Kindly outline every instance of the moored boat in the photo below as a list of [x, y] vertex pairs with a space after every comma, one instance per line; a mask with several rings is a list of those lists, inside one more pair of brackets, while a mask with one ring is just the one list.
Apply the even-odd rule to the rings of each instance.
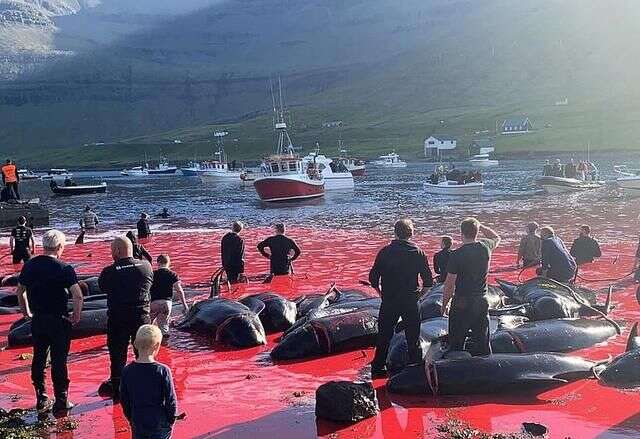
[[123, 176], [138, 177], [144, 176], [148, 176], [149, 174], [146, 168], [141, 166], [136, 166], [138, 167], [134, 167], [127, 169], [122, 170], [120, 174]]
[[166, 159], [163, 158], [156, 167], [152, 168], [147, 167], [147, 171], [149, 175], [174, 175], [177, 171], [177, 167], [169, 165]]
[[389, 154], [381, 156], [376, 160], [371, 163], [376, 166], [390, 168], [404, 168], [408, 165], [406, 162], [401, 160], [399, 155], [395, 151]]
[[36, 180], [41, 178], [39, 175], [27, 169], [19, 169], [17, 172], [19, 176], [20, 180], [25, 181], [32, 180]]
[[214, 132], [214, 137], [216, 137], [218, 146], [218, 150], [215, 154], [215, 159], [211, 161], [202, 163], [203, 172], [201, 172], [200, 177], [204, 180], [231, 179], [236, 181], [240, 179], [243, 171], [235, 168], [235, 161], [229, 163], [224, 148], [224, 137], [228, 135], [228, 132], [224, 131]]
[[66, 169], [60, 168], [52, 168], [48, 173], [41, 176], [40, 177], [41, 180], [52, 180], [58, 182], [62, 182], [73, 177], [73, 174]]
[[473, 166], [478, 167], [488, 167], [500, 165], [498, 160], [491, 159], [489, 153], [484, 154], [479, 154], [472, 156], [469, 161]]
[[79, 195], [91, 194], [100, 193], [105, 193], [107, 189], [107, 183], [105, 182], [95, 185], [58, 185], [54, 180], [50, 184], [51, 191], [57, 195], [66, 195], [64, 196]]
[[618, 165], [614, 166], [614, 170], [618, 176], [616, 179], [616, 185], [624, 192], [636, 194], [640, 194], [640, 170], [636, 169], [631, 169], [624, 165]]
[[425, 191], [430, 194], [453, 196], [457, 196], [480, 195], [482, 192], [485, 184], [481, 182], [470, 182], [461, 184], [455, 181], [444, 180], [436, 184], [429, 182], [425, 182], [423, 186]]

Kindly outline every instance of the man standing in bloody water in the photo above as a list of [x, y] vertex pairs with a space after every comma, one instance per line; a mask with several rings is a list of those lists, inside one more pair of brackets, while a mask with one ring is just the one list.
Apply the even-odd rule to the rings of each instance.
[[245, 251], [244, 242], [240, 234], [244, 227], [242, 223], [236, 220], [232, 225], [232, 230], [223, 236], [221, 243], [221, 251], [222, 265], [227, 275], [227, 278], [230, 283], [237, 283], [244, 272], [244, 259]]
[[386, 361], [390, 341], [396, 325], [401, 317], [404, 324], [408, 350], [408, 364], [414, 364], [420, 362], [421, 358], [419, 341], [420, 319], [417, 302], [421, 291], [418, 284], [418, 275], [421, 279], [423, 292], [433, 285], [433, 279], [426, 254], [414, 243], [410, 241], [414, 233], [413, 221], [407, 219], [403, 219], [396, 222], [394, 226], [396, 238], [379, 252], [369, 275], [369, 280], [373, 288], [377, 290], [382, 299], [379, 315], [378, 324], [379, 328], [374, 359], [371, 364], [371, 371], [372, 377], [382, 377], [387, 375]]
[[18, 264], [21, 262], [27, 263], [35, 252], [35, 245], [32, 230], [26, 226], [26, 218], [22, 215], [18, 220], [18, 226], [11, 230], [10, 243], [10, 249], [12, 256], [12, 260], [13, 264]]
[[[285, 225], [282, 223], [277, 223], [274, 227], [276, 234], [259, 243], [257, 247], [262, 256], [270, 259], [270, 271], [272, 275], [287, 275], [291, 273], [292, 268], [291, 263], [297, 259], [300, 255], [301, 251], [296, 242], [285, 235]], [[265, 251], [268, 247], [269, 252]]]
[[112, 397], [116, 401], [119, 397], [120, 382], [122, 371], [126, 364], [129, 344], [133, 342], [140, 326], [150, 323], [150, 292], [153, 281], [153, 270], [150, 264], [145, 260], [133, 259], [133, 245], [127, 237], [117, 237], [111, 245], [113, 264], [103, 269], [99, 277], [98, 282], [100, 289], [107, 297], [107, 343], [110, 359], [110, 379], [101, 385], [99, 391], [100, 395]]
[[151, 232], [148, 220], [149, 216], [148, 214], [143, 212], [140, 217], [139, 222], [138, 220], [137, 225], [138, 239], [144, 239], [148, 238], [151, 234]]
[[[486, 355], [491, 353], [489, 341], [489, 323], [487, 293], [487, 280], [492, 252], [499, 244], [501, 239], [499, 235], [489, 228], [482, 225], [476, 218], [468, 218], [461, 222], [462, 245], [451, 254], [447, 268], [448, 273], [444, 286], [443, 310], [451, 300], [449, 315], [449, 351], [464, 351], [468, 334], [474, 342], [475, 355]], [[482, 233], [484, 238], [478, 240], [478, 233]]]
[[19, 176], [16, 165], [9, 159], [7, 159], [5, 164], [0, 168], [0, 172], [2, 175], [3, 183], [5, 187], [12, 191], [15, 199], [20, 199], [19, 188]]

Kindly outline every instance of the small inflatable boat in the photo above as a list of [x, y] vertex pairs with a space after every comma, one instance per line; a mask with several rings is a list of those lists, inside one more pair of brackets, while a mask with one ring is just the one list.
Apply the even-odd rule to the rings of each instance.
[[584, 181], [579, 179], [550, 176], [542, 176], [535, 179], [535, 184], [540, 187], [546, 192], [552, 194], [577, 192], [596, 189], [602, 187], [604, 183], [600, 181]]

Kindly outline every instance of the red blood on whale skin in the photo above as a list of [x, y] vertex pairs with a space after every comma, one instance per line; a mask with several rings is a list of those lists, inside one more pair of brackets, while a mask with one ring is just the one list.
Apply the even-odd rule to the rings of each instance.
[[[523, 422], [534, 422], [548, 426], [551, 437], [592, 438], [614, 432], [616, 438], [637, 437], [640, 430], [640, 405], [636, 394], [605, 387], [594, 380], [584, 380], [544, 393], [536, 400], [515, 395], [459, 397], [402, 397], [385, 393], [383, 380], [374, 381], [382, 412], [375, 417], [350, 426], [315, 421], [312, 396], [319, 385], [330, 380], [356, 379], [360, 370], [372, 359], [372, 349], [297, 362], [271, 363], [267, 352], [277, 343], [278, 334], [270, 335], [266, 346], [240, 350], [213, 344], [204, 337], [174, 331], [168, 345], [162, 348], [158, 359], [172, 368], [181, 411], [187, 412], [187, 419], [176, 424], [173, 436], [177, 438], [204, 437], [228, 438], [287, 437], [295, 438], [336, 437], [344, 439], [367, 438], [430, 438], [436, 435], [436, 425], [452, 416], [463, 420], [484, 431], [519, 431]], [[291, 228], [290, 233], [303, 248], [303, 256], [296, 263], [296, 274], [291, 278], [277, 278], [269, 285], [257, 283], [239, 287], [226, 297], [237, 298], [250, 293], [273, 291], [290, 298], [303, 294], [325, 291], [333, 281], [341, 288], [364, 288], [357, 281], [364, 279], [377, 251], [388, 238], [370, 231], [332, 231]], [[120, 407], [95, 395], [100, 382], [107, 377], [109, 365], [104, 335], [86, 339], [73, 341], [70, 359], [71, 399], [79, 405], [70, 414], [80, 422], [74, 437], [127, 438], [131, 436]], [[144, 243], [153, 255], [165, 252], [171, 254], [174, 268], [180, 274], [185, 285], [206, 282], [210, 273], [219, 265], [219, 240], [224, 231], [155, 235]], [[31, 349], [13, 349], [0, 352], [0, 408], [33, 407], [34, 401], [29, 375], [29, 361], [17, 358]], [[619, 277], [630, 271], [636, 242], [630, 239], [625, 244], [603, 245], [604, 258], [583, 268], [580, 274], [589, 279]], [[84, 273], [96, 273], [110, 261], [108, 242], [99, 242], [67, 247], [65, 260], [84, 264], [77, 271]], [[625, 322], [640, 320], [634, 285], [628, 279], [614, 290], [612, 317]], [[518, 270], [509, 270], [515, 259], [513, 238], [496, 252], [493, 262], [495, 276], [517, 282]], [[607, 344], [574, 353], [596, 361], [623, 352], [628, 326], [621, 336], [611, 339]], [[269, 261], [249, 250], [247, 265], [253, 274], [266, 273]], [[252, 249], [269, 230], [253, 229], [245, 234], [247, 249]], [[0, 343], [5, 346], [8, 326], [18, 316], [0, 316]], [[437, 235], [419, 240], [431, 256], [438, 245]], [[9, 274], [15, 270], [11, 264], [2, 264], [0, 274]], [[604, 290], [609, 285], [606, 281], [587, 285]], [[533, 269], [523, 273], [523, 279], [533, 276]], [[618, 261], [613, 265], [611, 255], [618, 255]], [[181, 248], [188, 248], [190, 252], [178, 253]]]

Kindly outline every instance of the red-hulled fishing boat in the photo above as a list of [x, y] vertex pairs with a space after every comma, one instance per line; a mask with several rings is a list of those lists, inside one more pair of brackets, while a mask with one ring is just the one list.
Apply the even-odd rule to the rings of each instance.
[[254, 186], [261, 200], [267, 202], [298, 200], [310, 199], [324, 196], [325, 191], [324, 180], [314, 163], [305, 164], [301, 158], [296, 154], [284, 120], [284, 113], [281, 86], [280, 87], [280, 109], [276, 113], [276, 122], [275, 127], [278, 134], [278, 141], [276, 154], [264, 159], [261, 168], [261, 175], [255, 179]]

